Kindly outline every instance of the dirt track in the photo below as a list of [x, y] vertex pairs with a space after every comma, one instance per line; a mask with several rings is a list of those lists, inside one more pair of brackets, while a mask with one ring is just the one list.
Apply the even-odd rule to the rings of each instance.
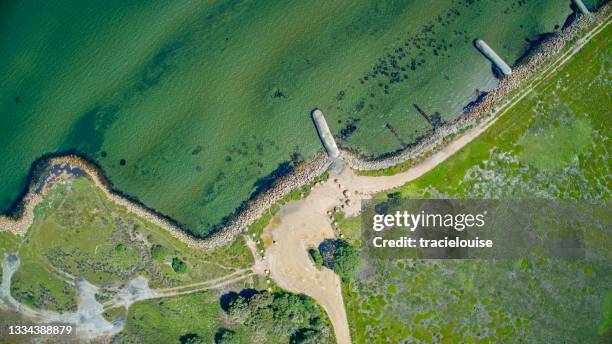
[[342, 191], [347, 190], [353, 195], [351, 205], [343, 209], [349, 215], [356, 215], [360, 210], [360, 199], [368, 198], [373, 193], [397, 187], [417, 178], [437, 166], [489, 128], [502, 114], [532, 92], [535, 87], [567, 62], [592, 38], [609, 24], [608, 17], [581, 38], [569, 49], [560, 55], [522, 88], [520, 92], [511, 97], [487, 120], [482, 122], [428, 158], [406, 171], [392, 176], [372, 177], [358, 176], [349, 168], [344, 168], [340, 174], [315, 187], [307, 198], [286, 204], [272, 220], [262, 236], [267, 246], [265, 258], [272, 277], [279, 286], [293, 292], [305, 294], [313, 298], [325, 309], [334, 327], [337, 343], [344, 344], [351, 342], [349, 328], [338, 276], [326, 268], [319, 270], [313, 265], [307, 253], [307, 248], [318, 246], [323, 240], [335, 237], [327, 212], [336, 206], [340, 206], [345, 199]]
[[[327, 312], [333, 325], [338, 344], [351, 343], [350, 334], [339, 279], [331, 270], [325, 269], [317, 270], [310, 260], [305, 249], [316, 246], [323, 240], [333, 238], [334, 234], [327, 213], [333, 207], [341, 205], [345, 198], [343, 194], [343, 190], [349, 190], [352, 195], [352, 204], [343, 210], [349, 215], [358, 214], [360, 205], [359, 199], [368, 198], [370, 194], [402, 185], [426, 173], [445, 160], [490, 127], [501, 114], [525, 97], [540, 83], [568, 61], [592, 38], [609, 24], [608, 17], [587, 33], [539, 73], [538, 77], [531, 80], [516, 94], [505, 102], [493, 116], [474, 127], [450, 144], [415, 166], [406, 171], [393, 176], [383, 177], [370, 177], [358, 176], [347, 167], [338, 176], [333, 176], [326, 182], [314, 188], [311, 194], [305, 199], [285, 205], [273, 219], [264, 234], [264, 241], [269, 244], [266, 250], [264, 263], [256, 258], [254, 271], [260, 273], [265, 267], [269, 268], [272, 277], [281, 288], [313, 297]], [[184, 242], [190, 243], [194, 241], [177, 229], [165, 223], [163, 219], [145, 209], [111, 193], [98, 178], [97, 171], [86, 170], [100, 188], [104, 190], [111, 199], [143, 217], [164, 227]], [[22, 234], [26, 232], [33, 220], [32, 211], [41, 198], [30, 191], [23, 216], [17, 220], [0, 216], [0, 228]], [[210, 284], [203, 283], [196, 288], [214, 288], [248, 277], [251, 273], [241, 272]], [[58, 158], [58, 163], [86, 164], [75, 157]], [[173, 296], [193, 291], [192, 290], [169, 291]], [[5, 290], [0, 296], [10, 295]]]

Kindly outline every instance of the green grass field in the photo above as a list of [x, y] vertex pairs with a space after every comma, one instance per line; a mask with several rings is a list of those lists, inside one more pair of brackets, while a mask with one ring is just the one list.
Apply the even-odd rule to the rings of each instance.
[[[610, 338], [610, 289], [612, 272], [609, 263], [610, 255], [605, 234], [593, 228], [585, 238], [585, 245], [597, 258], [576, 261], [544, 258], [512, 260], [368, 260], [362, 273], [355, 281], [344, 285], [344, 295], [353, 339], [356, 343], [397, 342], [401, 339], [424, 342], [465, 343], [515, 342], [519, 337], [523, 342], [608, 342]], [[504, 115], [489, 129], [478, 138], [424, 176], [394, 191], [405, 197], [514, 198], [611, 199], [610, 186], [609, 145], [611, 130], [609, 125], [611, 49], [610, 40], [612, 29], [608, 27], [583, 48], [570, 62]], [[342, 233], [358, 245], [361, 221], [355, 218], [345, 220], [340, 218]]]
[[[97, 301], [104, 304], [115, 296], [118, 289], [137, 276], [147, 277], [151, 288], [161, 289], [206, 281], [228, 275], [238, 269], [249, 268], [254, 261], [241, 236], [228, 246], [207, 251], [191, 249], [160, 228], [141, 220], [110, 202], [92, 182], [85, 178], [79, 178], [69, 183], [59, 184], [35, 210], [35, 221], [25, 237], [17, 237], [6, 232], [0, 232], [0, 257], [16, 253], [20, 259], [20, 266], [13, 276], [10, 294], [20, 302], [32, 308], [66, 312], [76, 311], [77, 305], [75, 278], [82, 277], [100, 288], [95, 296]], [[245, 290], [268, 292], [288, 296], [266, 277], [253, 276], [227, 285], [221, 288], [136, 302], [127, 309], [119, 307], [105, 309], [103, 315], [109, 322], [124, 317], [126, 326], [114, 339], [124, 343], [183, 343], [194, 336], [205, 342], [213, 342], [224, 330], [242, 342], [263, 343], [286, 343], [290, 337], [301, 335], [301, 331], [317, 329], [326, 340], [331, 338], [331, 326], [323, 310], [311, 299], [302, 298], [299, 303], [276, 303], [276, 307], [261, 314], [262, 318], [255, 327], [235, 322], [222, 307], [223, 294]], [[184, 270], [175, 269], [172, 264], [176, 258], [185, 263]], [[308, 317], [317, 318], [317, 324], [308, 324]], [[291, 313], [292, 306], [302, 310], [300, 314]], [[286, 198], [299, 198], [299, 190]], [[0, 321], [5, 314], [12, 314], [3, 310], [0, 314]], [[287, 306], [286, 314], [281, 311]]]
[[[264, 302], [253, 308], [246, 319], [246, 324], [240, 323], [222, 307], [221, 299], [222, 293], [214, 291], [184, 296], [140, 302], [131, 307], [127, 316], [127, 324], [124, 331], [115, 338], [124, 343], [188, 343], [187, 338], [196, 338], [201, 341], [194, 343], [269, 343], [273, 344], [292, 343], [334, 343], [331, 326], [325, 312], [311, 299], [295, 296], [282, 292], [263, 295], [275, 295], [277, 302], [270, 305]], [[316, 341], [300, 341], [295, 338], [305, 338], [305, 328], [317, 328], [320, 334]], [[224, 341], [219, 338], [223, 332], [230, 332], [233, 339]], [[301, 300], [297, 303], [283, 302], [287, 300]], [[298, 330], [290, 330], [297, 326]], [[288, 336], [288, 332], [294, 335]]]
[[215, 292], [193, 294], [175, 298], [152, 300], [136, 303], [129, 310], [126, 327], [122, 335], [123, 341], [129, 343], [155, 342], [162, 343], [177, 343], [182, 336], [193, 334], [200, 336], [206, 342], [213, 342], [215, 334], [221, 325], [223, 313], [219, 301], [219, 295]]
[[193, 232], [204, 235], [253, 194], [282, 163], [310, 157], [321, 147], [308, 113], [315, 107], [323, 108], [340, 143], [372, 156], [401, 149], [432, 126], [417, 112], [414, 103], [431, 117], [438, 113], [443, 121], [456, 117], [467, 102], [495, 84], [490, 65], [474, 48], [471, 41], [478, 36], [491, 44], [512, 64], [540, 34], [557, 30], [571, 12], [568, 1], [537, 0], [473, 1], [448, 0], [432, 2], [409, 0], [367, 1], [260, 1], [218, 0], [170, 2], [162, 1], [43, 1], [32, 0], [19, 2], [6, 0], [0, 7], [0, 124], [0, 209], [6, 210], [25, 186], [27, 173], [33, 161], [44, 154], [74, 150], [98, 163], [118, 189], [184, 224]]
[[[76, 308], [76, 291], [74, 286], [69, 284], [73, 279], [64, 275], [81, 276], [95, 285], [120, 286], [139, 275], [147, 277], [152, 288], [171, 287], [204, 281], [229, 274], [237, 269], [250, 267], [254, 259], [241, 238], [236, 239], [232, 245], [210, 251], [193, 250], [158, 227], [143, 221], [110, 202], [92, 182], [80, 177], [71, 184], [58, 186], [35, 210], [35, 221], [25, 237], [16, 237], [8, 233], [0, 233], [0, 253], [17, 253], [22, 263], [14, 276], [11, 285], [13, 297], [35, 308], [65, 311]], [[177, 273], [170, 264], [176, 257], [185, 263], [186, 272]]]

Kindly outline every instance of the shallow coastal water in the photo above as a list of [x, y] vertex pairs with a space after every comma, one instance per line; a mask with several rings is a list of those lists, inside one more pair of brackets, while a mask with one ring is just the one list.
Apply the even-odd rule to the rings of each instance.
[[455, 118], [469, 101], [496, 83], [489, 64], [471, 45], [476, 36], [485, 40], [512, 65], [540, 34], [558, 29], [571, 12], [570, 1], [435, 1], [312, 1], [202, 1], [167, 2], [163, 1], [31, 1], [6, 1], [0, 7], [0, 137], [0, 209], [6, 210], [25, 185], [31, 163], [44, 154], [74, 150], [99, 164], [117, 189], [174, 218], [196, 232], [204, 234], [274, 176], [284, 172], [288, 162], [310, 157], [321, 147], [309, 115], [314, 106], [323, 109], [340, 144], [373, 156], [393, 151], [411, 143], [432, 126], [416, 109], [415, 103], [431, 120], [438, 111], [441, 121]]

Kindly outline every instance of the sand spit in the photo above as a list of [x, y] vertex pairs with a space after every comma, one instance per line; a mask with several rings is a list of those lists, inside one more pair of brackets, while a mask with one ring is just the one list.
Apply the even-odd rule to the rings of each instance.
[[139, 203], [114, 192], [109, 182], [95, 165], [76, 155], [69, 155], [51, 158], [45, 161], [42, 167], [38, 168], [36, 180], [30, 185], [18, 208], [19, 212], [13, 217], [0, 214], [0, 231], [9, 231], [17, 235], [24, 235], [33, 223], [34, 219], [34, 208], [42, 202], [45, 196], [55, 187], [62, 183], [70, 182], [74, 178], [85, 176], [92, 180], [97, 187], [114, 203], [125, 208], [130, 212], [165, 229], [176, 238], [193, 248], [208, 249], [231, 242], [239, 233], [251, 224], [276, 202], [292, 190], [302, 186], [324, 173], [329, 165], [327, 156], [321, 151], [314, 159], [297, 166], [292, 174], [279, 180], [269, 189], [246, 203], [238, 214], [231, 218], [223, 228], [206, 238], [197, 238], [189, 234], [176, 223]]
[[404, 149], [380, 158], [365, 157], [354, 151], [341, 147], [342, 158], [354, 169], [363, 171], [384, 169], [422, 156], [438, 149], [445, 144], [445, 139], [451, 136], [459, 134], [488, 117], [494, 116], [499, 108], [504, 104], [508, 95], [522, 87], [524, 82], [534, 75], [566, 46], [570, 42], [576, 38], [579, 33], [584, 31], [595, 22], [600, 22], [607, 19], [611, 6], [609, 2], [600, 8], [592, 17], [581, 17], [569, 26], [548, 38], [530, 52], [519, 65], [515, 66], [511, 74], [501, 79], [497, 87], [483, 97], [473, 106], [468, 109], [454, 121], [446, 123], [428, 133], [418, 141]]

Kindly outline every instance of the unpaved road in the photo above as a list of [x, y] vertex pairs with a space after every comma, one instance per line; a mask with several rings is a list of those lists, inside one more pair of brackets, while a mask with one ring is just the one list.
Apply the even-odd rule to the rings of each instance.
[[146, 278], [139, 276], [132, 280], [126, 287], [119, 290], [116, 297], [104, 304], [99, 303], [94, 296], [99, 288], [83, 279], [78, 279], [76, 283], [78, 302], [77, 311], [61, 313], [53, 311], [33, 309], [21, 303], [12, 297], [10, 288], [12, 276], [19, 269], [20, 261], [17, 255], [12, 254], [4, 257], [2, 261], [2, 279], [0, 285], [0, 307], [16, 311], [26, 318], [37, 323], [46, 324], [58, 322], [72, 324], [76, 326], [77, 335], [83, 339], [89, 340], [102, 337], [109, 338], [123, 330], [125, 319], [108, 322], [103, 315], [104, 311], [116, 307], [123, 307], [127, 310], [133, 303], [149, 299], [180, 296], [211, 289], [217, 289], [237, 282], [253, 275], [253, 271], [249, 269], [242, 269], [218, 278], [173, 288], [159, 289], [150, 289]]
[[400, 186], [423, 175], [451, 156], [486, 130], [506, 111], [532, 92], [535, 87], [567, 62], [593, 37], [607, 26], [609, 22], [608, 18], [587, 33], [569, 49], [560, 55], [517, 93], [506, 101], [493, 116], [479, 124], [451, 143], [407, 171], [392, 176], [370, 177], [356, 175], [350, 168], [346, 167], [337, 175], [332, 175], [329, 180], [315, 187], [307, 198], [286, 204], [273, 218], [263, 234], [263, 239], [266, 246], [265, 261], [272, 277], [279, 286], [290, 291], [307, 295], [311, 297], [325, 309], [332, 323], [338, 344], [347, 344], [351, 342], [347, 318], [341, 291], [340, 280], [336, 274], [325, 268], [318, 270], [312, 263], [306, 250], [311, 247], [317, 247], [323, 240], [335, 238], [327, 212], [345, 202], [344, 190], [350, 190], [352, 204], [344, 209], [347, 215], [357, 215], [360, 210], [360, 199], [369, 198], [371, 194]]
[[62, 323], [72, 324], [76, 326], [77, 335], [84, 339], [94, 338], [102, 336], [111, 336], [121, 331], [124, 322], [120, 321], [110, 323], [102, 315], [103, 309], [101, 304], [96, 301], [95, 296], [98, 287], [84, 280], [77, 281], [77, 287], [78, 307], [75, 312], [60, 313], [46, 310], [35, 310], [19, 302], [12, 297], [10, 293], [11, 280], [13, 275], [19, 267], [20, 261], [16, 255], [7, 255], [2, 262], [3, 271], [2, 282], [0, 286], [0, 307], [11, 309], [19, 313], [24, 317], [39, 324]]
[[[400, 186], [426, 173], [455, 153], [491, 126], [501, 114], [532, 92], [535, 87], [565, 64], [589, 41], [609, 24], [608, 17], [582, 37], [571, 47], [541, 71], [539, 76], [525, 85], [522, 90], [507, 100], [493, 116], [479, 124], [451, 143], [425, 160], [406, 171], [392, 176], [374, 177], [357, 176], [350, 168], [345, 168], [325, 182], [315, 187], [307, 198], [286, 204], [272, 220], [262, 236], [266, 245], [265, 258], [261, 260], [252, 241], [247, 241], [255, 256], [254, 268], [234, 272], [221, 278], [192, 285], [158, 291], [151, 290], [140, 281], [132, 286], [133, 290], [123, 298], [130, 302], [147, 298], [182, 295], [202, 290], [221, 287], [248, 277], [255, 273], [261, 274], [269, 269], [272, 277], [279, 286], [290, 291], [310, 296], [324, 308], [331, 320], [338, 344], [351, 343], [348, 324], [338, 276], [329, 269], [317, 270], [306, 253], [309, 247], [317, 247], [324, 239], [333, 239], [334, 235], [327, 212], [345, 201], [344, 191], [350, 191], [352, 204], [344, 208], [347, 215], [357, 215], [360, 209], [360, 199], [369, 198], [371, 194]], [[78, 312], [61, 315], [53, 312], [33, 310], [17, 302], [10, 294], [10, 280], [19, 264], [18, 256], [7, 256], [3, 261], [3, 274], [0, 286], [0, 305], [11, 307], [26, 316], [46, 322], [61, 321], [83, 325], [87, 337], [91, 338], [120, 331], [123, 324], [109, 324], [101, 315], [103, 308], [94, 298], [96, 287], [84, 281], [77, 282], [80, 300]], [[26, 231], [31, 226], [32, 210], [37, 201], [32, 201], [25, 210], [22, 218], [15, 220], [0, 216], [0, 227], [19, 233]], [[138, 214], [164, 227], [184, 242], [191, 242], [183, 233], [176, 234], [153, 215], [146, 213]], [[97, 186], [106, 190], [101, 184]]]
[[325, 210], [339, 203], [338, 192], [329, 181], [321, 186], [314, 189], [307, 199], [296, 202], [291, 202], [282, 208], [266, 229], [263, 235], [264, 242], [268, 245], [265, 256], [272, 279], [281, 287], [290, 291], [307, 295], [311, 297], [324, 308], [332, 322], [338, 344], [351, 342], [341, 290], [340, 280], [334, 272], [328, 269], [318, 270], [310, 261], [307, 251], [308, 247], [317, 247], [322, 240], [335, 237]]

